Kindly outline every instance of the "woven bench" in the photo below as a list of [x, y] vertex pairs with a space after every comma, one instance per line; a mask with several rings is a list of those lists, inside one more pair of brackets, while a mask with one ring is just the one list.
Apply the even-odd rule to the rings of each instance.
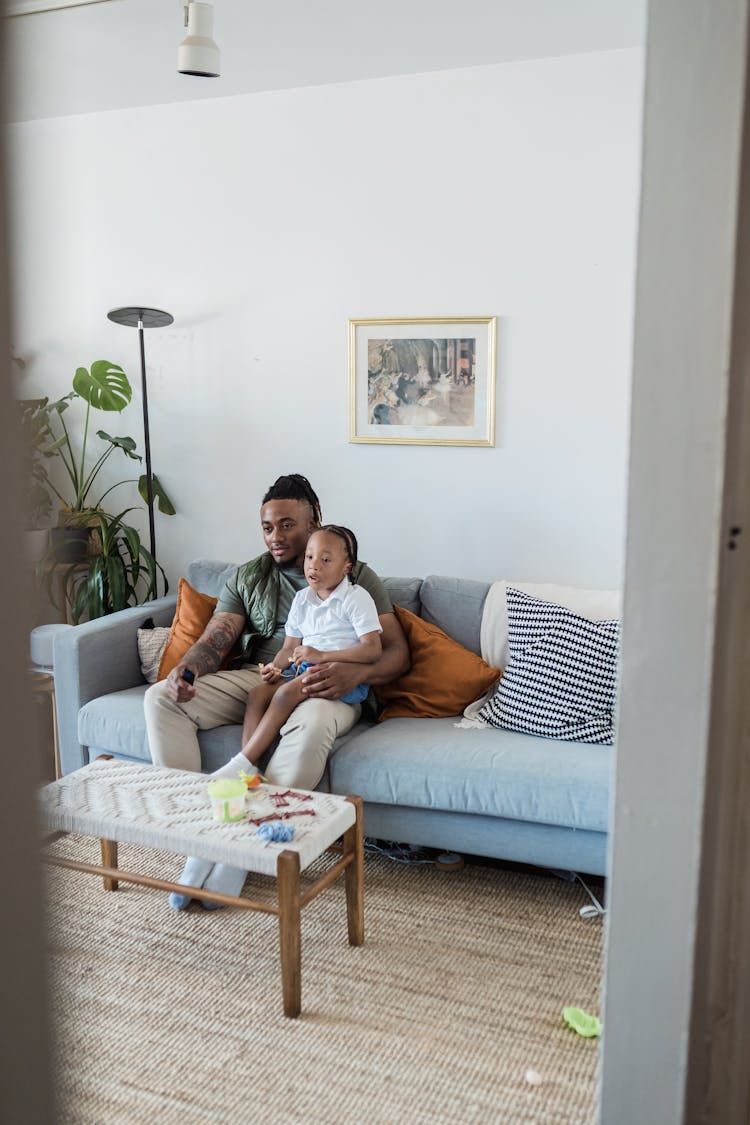
[[[301, 1010], [301, 909], [344, 873], [349, 944], [360, 945], [364, 939], [362, 799], [263, 785], [249, 795], [247, 818], [232, 824], [213, 820], [206, 791], [207, 778], [202, 774], [112, 760], [97, 761], [46, 786], [38, 793], [43, 827], [52, 832], [88, 835], [100, 838], [102, 865], [82, 863], [62, 856], [43, 854], [45, 863], [102, 876], [105, 890], [115, 891], [120, 881], [188, 894], [197, 898], [278, 916], [284, 1014], [296, 1018]], [[237, 866], [249, 871], [277, 877], [277, 903], [269, 904], [121, 870], [118, 866], [117, 845], [120, 841]], [[343, 836], [343, 855], [317, 879], [301, 890], [300, 874]], [[295, 827], [293, 840], [279, 844], [260, 839], [257, 827], [274, 816]]]

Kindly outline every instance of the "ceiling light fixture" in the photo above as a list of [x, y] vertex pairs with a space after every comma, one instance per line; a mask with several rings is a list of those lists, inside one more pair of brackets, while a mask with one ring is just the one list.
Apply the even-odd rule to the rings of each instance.
[[220, 51], [213, 39], [213, 4], [189, 0], [189, 3], [180, 3], [184, 9], [185, 25], [189, 32], [178, 48], [178, 73], [203, 77], [218, 77], [220, 73]]

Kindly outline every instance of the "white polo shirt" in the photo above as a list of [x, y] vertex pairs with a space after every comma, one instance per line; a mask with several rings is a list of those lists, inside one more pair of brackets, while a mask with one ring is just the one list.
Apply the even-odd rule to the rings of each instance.
[[323, 601], [310, 586], [296, 593], [291, 606], [285, 628], [287, 636], [301, 637], [303, 643], [324, 651], [340, 650], [354, 645], [362, 635], [376, 631], [382, 632], [375, 604], [370, 594], [360, 586], [352, 585], [346, 576], [336, 589]]

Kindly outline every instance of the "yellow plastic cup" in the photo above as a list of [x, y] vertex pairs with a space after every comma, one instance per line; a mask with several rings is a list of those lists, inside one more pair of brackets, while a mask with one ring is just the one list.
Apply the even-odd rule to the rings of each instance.
[[207, 790], [211, 802], [213, 818], [220, 822], [233, 822], [243, 819], [245, 812], [245, 803], [247, 788], [244, 780], [224, 778], [208, 783]]

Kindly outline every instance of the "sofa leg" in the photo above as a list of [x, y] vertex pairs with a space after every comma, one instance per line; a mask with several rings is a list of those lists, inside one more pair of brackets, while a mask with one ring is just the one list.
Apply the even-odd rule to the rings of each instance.
[[464, 859], [460, 854], [454, 853], [441, 853], [435, 859], [434, 866], [440, 870], [444, 871], [455, 872], [461, 870], [464, 866]]

